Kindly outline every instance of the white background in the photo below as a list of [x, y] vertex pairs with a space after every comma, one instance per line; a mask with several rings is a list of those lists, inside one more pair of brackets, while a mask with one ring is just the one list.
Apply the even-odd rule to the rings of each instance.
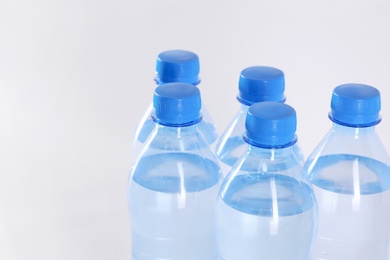
[[345, 83], [365, 83], [377, 87], [382, 93], [382, 123], [376, 128], [390, 151], [390, 1], [334, 0], [319, 1], [307, 0], [252, 0], [229, 1], [215, 0], [94, 0], [0, 0], [0, 259], [81, 260], [130, 259], [130, 223], [128, 219], [126, 200], [126, 185], [131, 162], [131, 143], [136, 126], [146, 108], [150, 104], [154, 88], [155, 59], [159, 52], [169, 49], [186, 49], [196, 52], [200, 56], [202, 82], [200, 86], [204, 103], [214, 118], [221, 133], [240, 106], [236, 100], [238, 76], [241, 70], [248, 66], [265, 65], [277, 67], [285, 72], [287, 102], [297, 109], [299, 140], [306, 157], [332, 125], [327, 117], [331, 93], [335, 86]]

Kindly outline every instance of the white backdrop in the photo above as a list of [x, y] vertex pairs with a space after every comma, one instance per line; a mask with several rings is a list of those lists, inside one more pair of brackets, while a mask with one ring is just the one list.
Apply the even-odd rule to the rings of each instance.
[[382, 92], [382, 122], [377, 128], [388, 150], [390, 144], [390, 1], [330, 0], [325, 1], [245, 0], [241, 1], [203, 0], [192, 1], [186, 0], [36, 0], [0, 0], [0, 259], [16, 260], [83, 260], [130, 259], [130, 223], [128, 219], [126, 200], [127, 178], [131, 162], [131, 142], [137, 124], [151, 100], [155, 85], [153, 81], [156, 55], [166, 49], [186, 49], [196, 52], [200, 56], [202, 82], [200, 86], [203, 99], [221, 132], [239, 108], [236, 98], [239, 72], [246, 67], [256, 65], [274, 66], [285, 72], [287, 102], [297, 109], [299, 140], [306, 157], [332, 125], [327, 117], [331, 93], [335, 86], [346, 83], [365, 83], [377, 87]]

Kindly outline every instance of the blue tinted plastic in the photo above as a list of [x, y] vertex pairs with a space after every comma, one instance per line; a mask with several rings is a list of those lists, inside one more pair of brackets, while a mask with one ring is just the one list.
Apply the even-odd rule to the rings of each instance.
[[194, 53], [189, 51], [183, 50], [168, 50], [159, 54], [157, 58], [156, 65], [156, 75], [155, 80], [158, 85], [165, 83], [174, 82], [182, 82], [191, 84], [196, 85], [200, 83], [199, 74], [200, 68], [199, 61], [199, 57]]
[[[369, 259], [388, 260], [388, 245], [390, 225], [390, 211], [388, 205], [390, 205], [390, 160], [386, 150], [375, 130], [375, 126], [361, 127], [363, 117], [374, 123], [376, 118], [363, 116], [366, 112], [358, 108], [367, 101], [362, 101], [360, 87], [348, 87], [348, 92], [340, 93], [340, 88], [335, 89], [336, 95], [342, 95], [344, 100], [348, 95], [349, 101], [341, 100], [342, 104], [335, 105], [332, 100], [332, 115], [342, 121], [346, 121], [338, 113], [344, 109], [348, 111], [348, 122], [354, 122], [355, 126], [342, 124], [335, 120], [332, 128], [320, 142], [308, 158], [305, 164], [305, 168], [312, 183], [318, 201], [319, 217], [318, 235], [313, 251], [313, 259], [329, 259], [336, 260], [347, 259], [362, 260]], [[356, 121], [353, 117], [353, 111], [356, 111]], [[375, 111], [377, 119], [379, 111]], [[345, 107], [348, 102], [349, 109]]]
[[329, 114], [329, 118], [336, 123], [352, 127], [366, 127], [378, 124], [381, 120], [379, 113], [381, 108], [380, 93], [376, 88], [367, 85], [359, 84], [345, 84], [335, 88], [332, 95], [331, 104], [331, 111]]
[[259, 102], [266, 101], [271, 101], [284, 102], [285, 98], [284, 96], [285, 84], [284, 73], [280, 70], [276, 68], [264, 66], [253, 66], [245, 69], [241, 72], [239, 80], [239, 92], [237, 98], [241, 103], [248, 105]]
[[272, 148], [277, 147], [284, 147], [293, 145], [296, 141], [295, 130], [296, 132], [296, 114], [294, 109], [286, 104], [273, 102], [260, 102], [252, 105], [249, 109], [246, 117], [246, 121], [245, 125], [246, 129], [245, 139], [248, 142], [259, 147], [268, 147]]
[[[253, 66], [245, 69], [240, 73], [239, 92], [237, 98], [240, 103], [240, 109], [232, 119], [218, 140], [215, 151], [220, 162], [223, 173], [226, 175], [241, 156], [245, 152], [247, 145], [243, 138], [243, 134], [245, 133], [245, 122], [246, 114], [250, 105], [258, 102], [269, 101], [285, 102], [284, 92], [285, 86], [284, 76], [283, 72], [276, 68], [261, 66]], [[304, 157], [301, 149], [297, 142], [293, 147], [293, 152], [303, 164]]]
[[168, 83], [158, 86], [155, 90], [153, 101], [154, 111], [152, 116], [155, 121], [162, 125], [175, 126], [191, 125], [199, 122], [201, 119], [200, 111], [201, 107], [201, 101], [200, 92], [198, 88], [192, 85], [184, 83], [175, 82], [173, 83]]
[[[293, 146], [285, 147], [262, 148], [247, 143], [247, 149], [243, 155], [237, 162], [223, 182], [216, 209], [217, 219], [217, 228], [218, 250], [220, 259], [309, 259], [316, 228], [317, 214], [316, 202], [311, 185], [307, 180], [303, 169], [292, 150]], [[272, 108], [262, 112], [270, 114], [269, 121], [280, 117], [272, 117]], [[259, 109], [259, 105], [251, 108]], [[249, 120], [257, 121], [256, 117]]]
[[[166, 83], [177, 82], [181, 82], [196, 85], [200, 83], [199, 74], [199, 58], [195, 53], [183, 50], [168, 50], [159, 54], [156, 63], [156, 75], [155, 80], [158, 85]], [[151, 104], [145, 112], [137, 127], [134, 138], [133, 149], [133, 157], [136, 159], [144, 147], [145, 143], [152, 133], [156, 125], [152, 119], [153, 105]], [[218, 132], [213, 119], [204, 104], [202, 104], [201, 112], [202, 120], [198, 125], [198, 127], [202, 135], [206, 140], [209, 145], [214, 145], [218, 137]]]
[[[179, 95], [180, 90], [172, 96], [170, 91], [158, 91], [157, 99], [171, 97], [167, 104], [161, 105], [161, 100], [156, 102], [157, 110], [161, 109], [162, 114], [156, 113], [156, 119], [157, 125], [150, 137], [148, 138], [144, 148], [133, 169], [129, 181], [128, 199], [132, 230], [132, 259], [136, 260], [161, 259], [188, 259], [192, 260], [205, 259], [214, 259], [217, 254], [214, 225], [215, 217], [215, 204], [221, 181], [221, 172], [214, 154], [198, 130], [198, 124], [179, 126], [167, 126], [167, 122], [175, 121], [174, 113], [180, 114], [183, 112], [175, 103], [186, 107], [188, 99], [196, 105], [197, 101], [191, 101], [194, 91], [185, 91]], [[163, 84], [158, 89], [174, 86], [176, 84]], [[184, 109], [191, 110], [197, 107], [199, 117], [199, 105]], [[188, 85], [183, 88], [197, 88], [194, 86]], [[166, 114], [172, 115], [166, 119]], [[164, 124], [160, 124], [162, 117]]]

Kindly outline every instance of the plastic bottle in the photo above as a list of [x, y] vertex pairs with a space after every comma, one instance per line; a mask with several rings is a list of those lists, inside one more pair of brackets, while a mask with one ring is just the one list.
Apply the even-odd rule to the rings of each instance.
[[246, 129], [245, 140], [247, 144], [247, 149], [223, 182], [217, 204], [216, 214], [217, 232], [217, 240], [220, 259], [239, 260], [277, 259], [290, 260], [300, 260], [309, 259], [316, 228], [317, 213], [316, 202], [313, 191], [301, 164], [293, 153], [292, 148], [297, 139], [295, 134], [296, 126], [296, 114], [294, 109], [286, 104], [274, 102], [260, 102], [250, 106], [246, 119]]
[[[223, 174], [226, 175], [241, 156], [245, 152], [247, 145], [243, 139], [242, 136], [245, 131], [245, 119], [249, 106], [258, 102], [268, 101], [285, 102], [285, 97], [284, 93], [285, 87], [285, 82], [284, 73], [280, 70], [276, 68], [264, 66], [253, 66], [242, 70], [239, 80], [239, 92], [237, 96], [237, 99], [241, 106], [239, 110], [220, 137], [216, 146], [215, 152], [220, 162]], [[293, 148], [294, 153], [302, 163], [304, 163], [303, 154], [298, 144], [295, 144]]]
[[381, 121], [380, 112], [381, 104], [379, 91], [373, 87], [361, 84], [345, 84], [335, 88], [332, 95], [329, 117], [333, 122], [333, 126], [308, 158], [305, 166], [314, 189], [318, 201], [319, 221], [317, 240], [313, 249], [313, 259], [322, 259], [343, 260], [347, 259], [360, 260], [388, 260], [388, 245], [390, 226], [390, 178], [389, 157], [382, 143], [375, 130], [375, 126]]
[[200, 110], [201, 104], [199, 89], [195, 86], [183, 83], [167, 83], [157, 87], [154, 94], [154, 112], [152, 116], [156, 126], [153, 132], [135, 165], [129, 180], [129, 206], [132, 229], [132, 260], [140, 259], [144, 260], [153, 259], [206, 259], [216, 259], [216, 247], [214, 227], [215, 215], [215, 203], [220, 186], [222, 177], [221, 172], [214, 154], [201, 134], [197, 126], [201, 120]]
[[[174, 82], [179, 82], [188, 83], [194, 85], [198, 85], [200, 82], [199, 73], [200, 69], [198, 56], [192, 52], [184, 50], [167, 50], [158, 55], [156, 63], [156, 72], [155, 81], [157, 85]], [[133, 149], [134, 153], [134, 158], [136, 158], [142, 150], [147, 139], [153, 131], [155, 124], [151, 117], [151, 114], [153, 110], [153, 104], [150, 104], [144, 115], [139, 123], [135, 133]], [[201, 112], [204, 118], [198, 126], [202, 134], [208, 143], [208, 144], [212, 146], [218, 138], [218, 133], [213, 120], [205, 105], [202, 104]]]

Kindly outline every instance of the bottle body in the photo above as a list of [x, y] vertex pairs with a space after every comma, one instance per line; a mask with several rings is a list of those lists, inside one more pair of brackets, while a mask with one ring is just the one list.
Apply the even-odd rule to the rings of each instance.
[[310, 184], [305, 179], [303, 168], [291, 151], [291, 147], [280, 149], [266, 149], [250, 146], [249, 150], [240, 159], [226, 178], [222, 186], [220, 195], [217, 202], [217, 226], [219, 259], [309, 259], [313, 240], [316, 229], [316, 218], [317, 212], [315, 198]]
[[146, 146], [136, 164], [130, 179], [129, 188], [129, 204], [132, 226], [133, 259], [214, 259], [216, 255], [215, 234], [213, 227], [215, 200], [220, 187], [221, 176], [219, 167], [212, 152], [204, 139], [198, 131], [196, 125], [185, 127], [169, 127], [157, 125], [154, 132], [148, 140]]
[[388, 245], [390, 225], [390, 177], [389, 157], [373, 126], [360, 128], [356, 127], [348, 127], [334, 123], [332, 128], [309, 157], [305, 165], [318, 201], [319, 221], [317, 238], [313, 250], [313, 259], [354, 259], [358, 260], [369, 259], [388, 259]]
[[[249, 106], [242, 103], [238, 112], [234, 117], [220, 137], [215, 148], [215, 152], [218, 158], [221, 167], [222, 173], [226, 176], [235, 164], [245, 152], [247, 148], [247, 143], [243, 140], [243, 135], [245, 132], [245, 121]], [[302, 151], [299, 145], [296, 142], [292, 147], [292, 151], [293, 153], [302, 164], [304, 160]]]

